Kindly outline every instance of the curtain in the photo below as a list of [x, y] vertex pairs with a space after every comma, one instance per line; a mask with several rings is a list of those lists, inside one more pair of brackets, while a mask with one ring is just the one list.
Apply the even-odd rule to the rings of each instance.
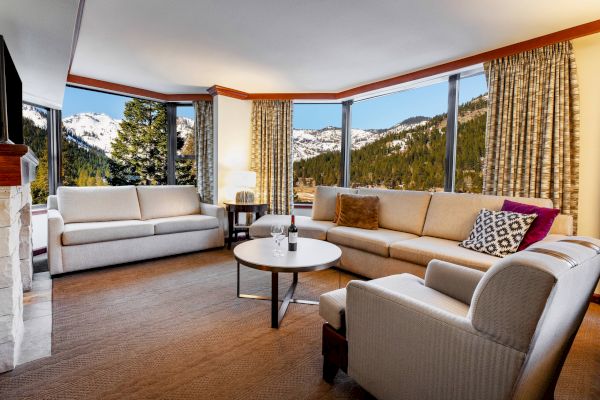
[[489, 88], [486, 143], [483, 176], [483, 193], [488, 194], [510, 196], [549, 198], [562, 213], [572, 215], [576, 226], [577, 220], [579, 161], [579, 97], [575, 61], [570, 41], [556, 44], [495, 60], [484, 65]]
[[251, 170], [255, 171], [257, 176], [256, 194], [259, 201], [267, 203], [269, 208], [269, 212], [275, 214], [289, 214], [292, 207], [293, 190], [292, 173], [292, 101], [266, 100], [259, 100], [252, 103], [252, 143]]
[[215, 195], [214, 144], [213, 115], [213, 105], [212, 101], [194, 101], [195, 117], [195, 134], [197, 147], [196, 152], [197, 176], [197, 186], [201, 201], [205, 203], [214, 204], [216, 203]]

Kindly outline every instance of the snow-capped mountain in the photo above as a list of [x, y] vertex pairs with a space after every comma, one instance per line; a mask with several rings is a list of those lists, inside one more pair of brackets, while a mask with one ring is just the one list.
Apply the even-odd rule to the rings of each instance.
[[[293, 160], [299, 160], [311, 158], [327, 151], [339, 151], [341, 142], [341, 128], [335, 127], [327, 127], [319, 130], [303, 129], [293, 129]], [[352, 150], [356, 150], [379, 139], [389, 135], [416, 128], [417, 127], [426, 124], [429, 118], [423, 117], [413, 117], [397, 124], [387, 129], [351, 129], [352, 146]], [[394, 147], [398, 147], [400, 150], [404, 149], [404, 144], [394, 140]]]
[[90, 145], [97, 147], [103, 150], [106, 154], [110, 154], [111, 150], [111, 143], [116, 136], [119, 128], [120, 121], [102, 113], [79, 113], [63, 119], [63, 125], [68, 132], [81, 138]]
[[22, 110], [22, 114], [24, 118], [31, 120], [35, 126], [42, 129], [46, 129], [47, 123], [47, 115], [35, 107], [27, 104], [23, 104]]

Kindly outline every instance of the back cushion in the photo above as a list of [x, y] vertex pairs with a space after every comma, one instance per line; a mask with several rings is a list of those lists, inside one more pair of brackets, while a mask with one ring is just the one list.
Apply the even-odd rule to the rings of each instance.
[[553, 206], [551, 199], [545, 199], [510, 197], [460, 193], [454, 193], [438, 192], [433, 194], [429, 206], [423, 231], [423, 236], [429, 236], [451, 240], [462, 241], [468, 237], [474, 225], [477, 216], [480, 210], [484, 208], [494, 211], [499, 211], [506, 199], [522, 203], [534, 205], [542, 207], [552, 208]]
[[195, 214], [200, 214], [200, 204], [199, 195], [196, 188], [190, 185], [184, 186], [176, 186], [162, 185], [160, 186], [138, 186], [137, 189], [141, 212], [141, 218], [144, 220], [167, 217]]
[[358, 189], [358, 193], [362, 195], [374, 195], [379, 197], [379, 226], [383, 228], [415, 234], [421, 235], [431, 197], [429, 192], [376, 189]]
[[312, 219], [316, 220], [333, 221], [335, 216], [336, 200], [337, 193], [350, 194], [357, 194], [357, 189], [323, 186], [317, 186], [313, 203], [312, 214]]
[[139, 220], [141, 215], [135, 186], [106, 187], [68, 187], [62, 186], [57, 189], [58, 209], [63, 218], [65, 223], [106, 221], [127, 220]]

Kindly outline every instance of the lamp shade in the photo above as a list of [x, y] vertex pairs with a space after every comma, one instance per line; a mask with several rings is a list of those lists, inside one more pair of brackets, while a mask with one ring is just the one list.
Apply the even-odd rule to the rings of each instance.
[[256, 173], [252, 171], [233, 171], [230, 176], [230, 186], [237, 189], [248, 189], [256, 187]]

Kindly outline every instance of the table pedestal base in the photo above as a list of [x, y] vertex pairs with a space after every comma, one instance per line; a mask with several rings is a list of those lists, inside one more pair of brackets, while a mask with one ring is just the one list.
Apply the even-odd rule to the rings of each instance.
[[265, 296], [246, 294], [240, 294], [240, 264], [238, 261], [237, 266], [237, 297], [260, 300], [271, 300], [271, 327], [277, 329], [278, 329], [290, 303], [314, 305], [319, 305], [319, 301], [302, 300], [292, 298], [298, 282], [298, 273], [293, 271], [293, 278], [292, 283], [286, 292], [280, 307], [279, 304], [279, 272], [271, 272], [271, 297]]

